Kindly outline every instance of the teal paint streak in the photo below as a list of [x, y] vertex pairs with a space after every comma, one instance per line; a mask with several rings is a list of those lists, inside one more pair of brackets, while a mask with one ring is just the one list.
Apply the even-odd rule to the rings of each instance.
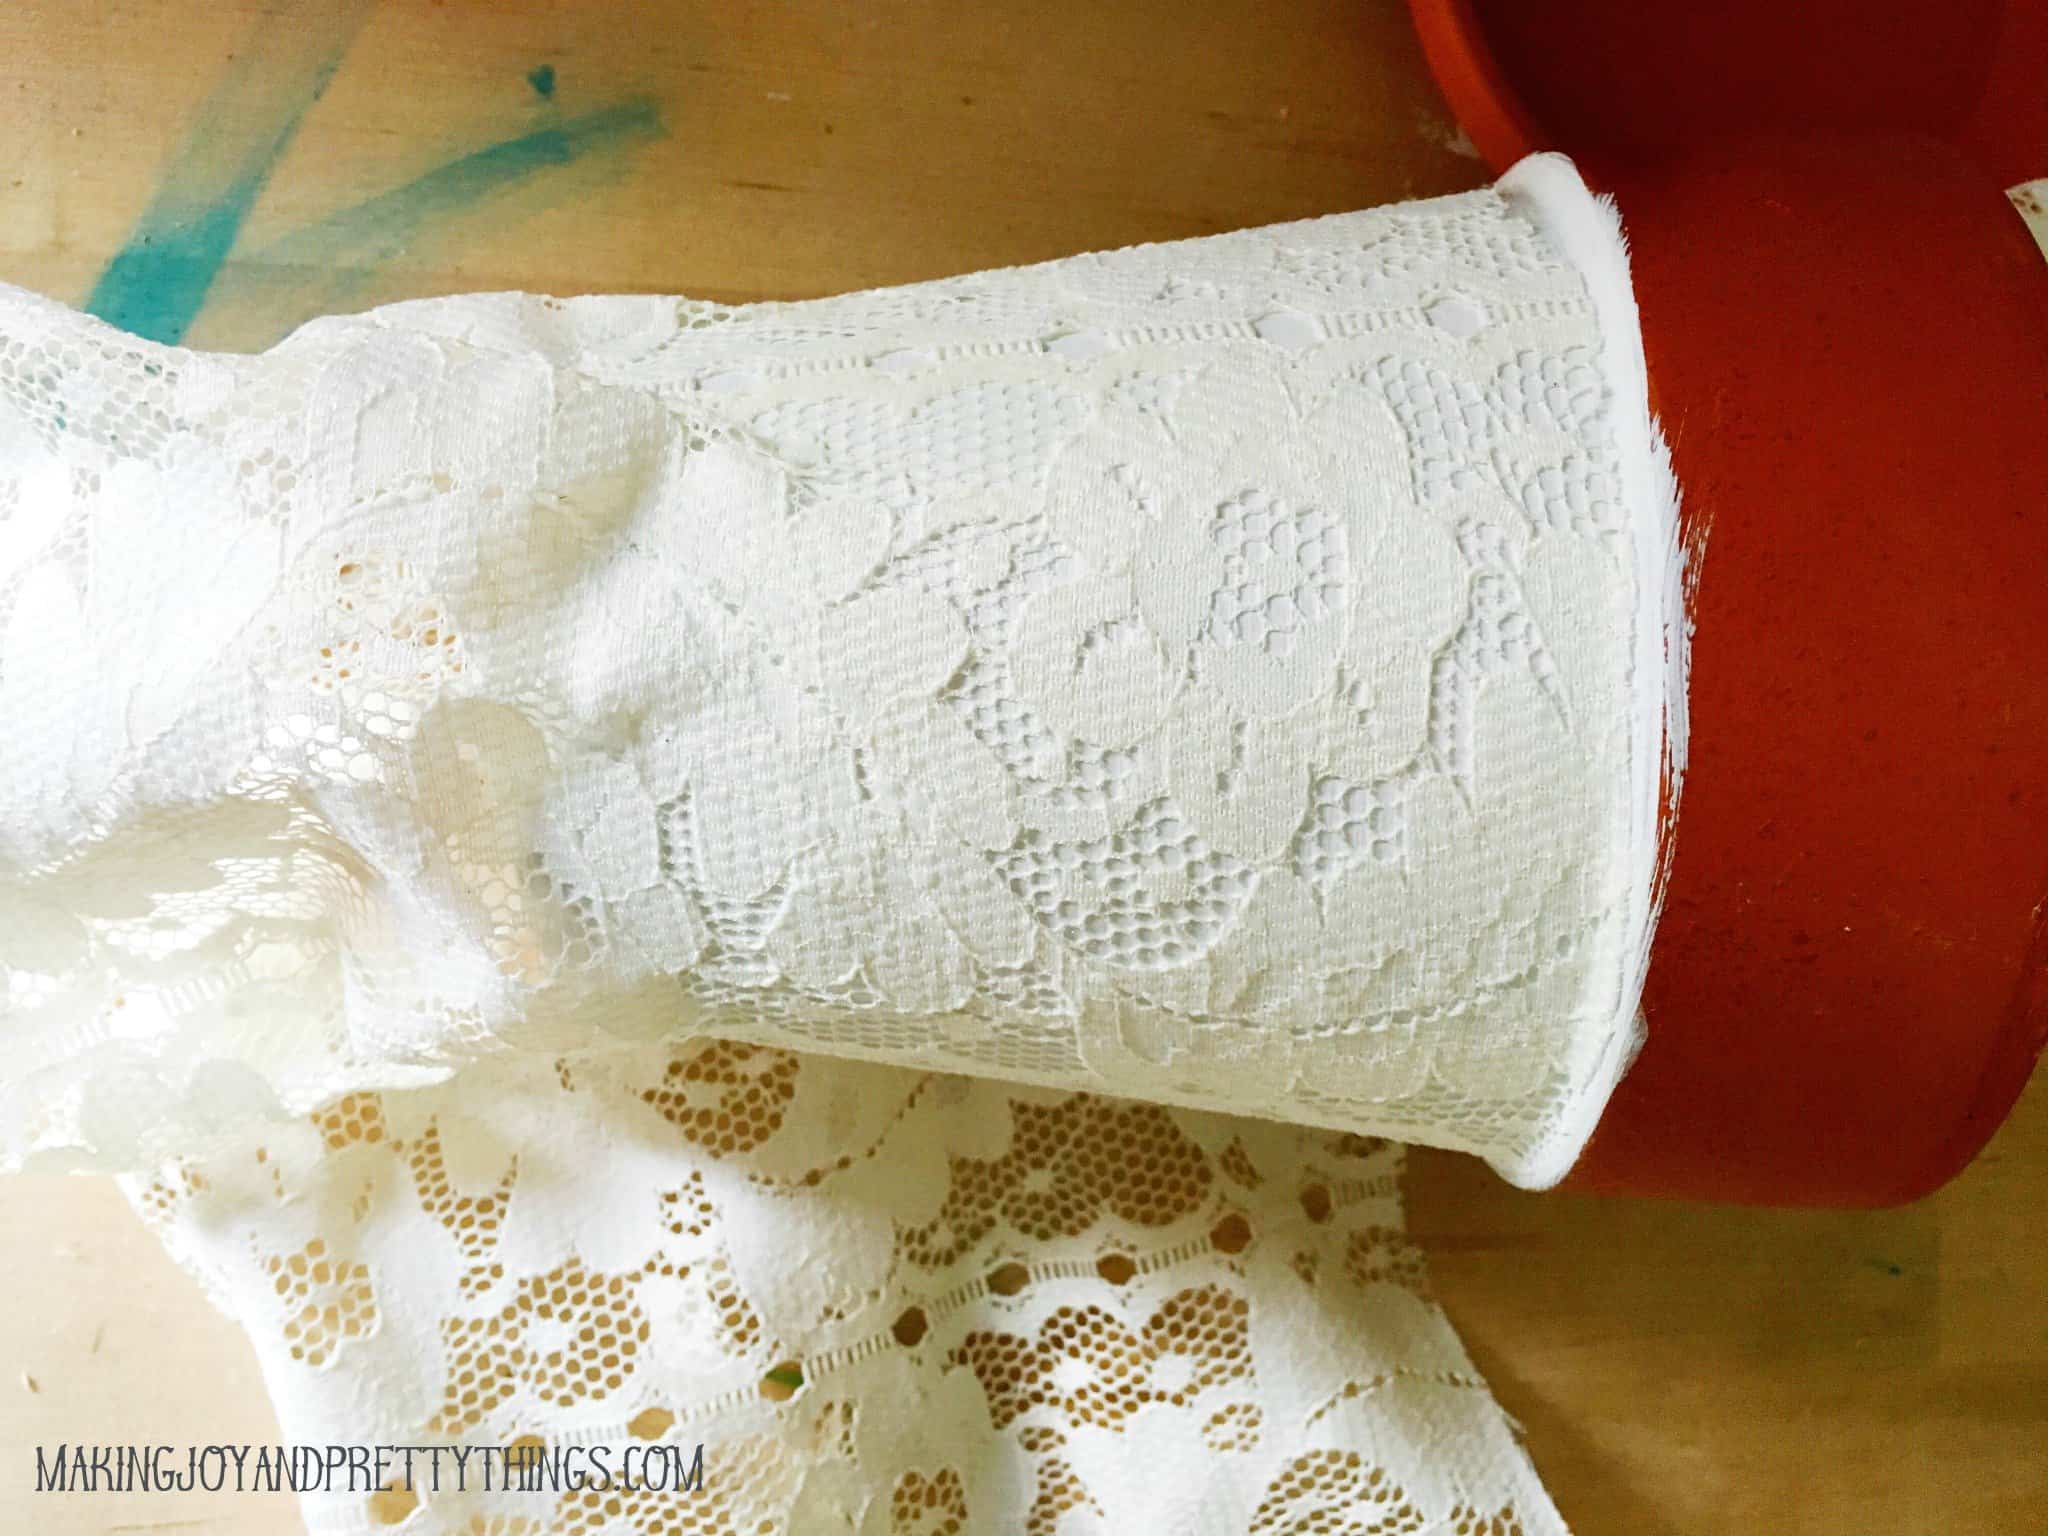
[[200, 311], [253, 206], [312, 105], [321, 97], [343, 58], [367, 7], [363, 1], [335, 6], [304, 0], [270, 15], [244, 47], [237, 62], [206, 100], [130, 237], [102, 271], [84, 305], [87, 312], [145, 339], [171, 344], [180, 341]]
[[449, 162], [412, 181], [303, 229], [259, 251], [256, 260], [270, 265], [325, 268], [339, 277], [350, 275], [359, 278], [400, 253], [430, 224], [466, 211], [496, 193], [548, 168], [570, 165], [594, 153], [662, 135], [663, 127], [656, 102], [644, 99], [625, 102], [482, 148]]
[[200, 311], [208, 292], [264, 182], [267, 173], [247, 178], [219, 203], [190, 220], [151, 229], [145, 222], [103, 270], [84, 306], [89, 313], [143, 339], [169, 344], [178, 343]]
[[[339, 66], [368, 1], [354, 0], [323, 15], [316, 0], [301, 0], [273, 17], [205, 103], [131, 236], [103, 270], [83, 308], [140, 337], [172, 345], [182, 340], [209, 300], [250, 213], [308, 112]], [[382, 264], [401, 254], [430, 227], [539, 172], [664, 133], [656, 102], [635, 98], [459, 155], [420, 177], [272, 242], [237, 261], [232, 302], [249, 314], [277, 317], [278, 333], [308, 315], [343, 305]], [[543, 65], [528, 78], [545, 97], [555, 88], [554, 68]]]
[[552, 98], [556, 84], [556, 72], [552, 64], [542, 64], [529, 72], [526, 78], [536, 93], [543, 98]]

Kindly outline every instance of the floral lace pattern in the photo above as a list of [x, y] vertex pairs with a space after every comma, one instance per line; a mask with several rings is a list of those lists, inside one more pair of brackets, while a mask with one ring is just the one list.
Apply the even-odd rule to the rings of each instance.
[[1647, 898], [1630, 853], [1639, 586], [1587, 282], [1496, 192], [829, 300], [728, 310], [684, 301], [491, 296], [411, 304], [309, 326], [260, 358], [150, 347], [26, 294], [0, 304], [0, 927], [9, 976], [0, 1129], [6, 1159], [141, 1168], [250, 1117], [301, 1114], [345, 1092], [422, 1084], [479, 1054], [699, 1033], [1420, 1139], [1484, 1153], [1513, 1177], [1578, 1139], [1632, 1024], [1631, 927]]
[[116, 1168], [165, 1240], [248, 1327], [294, 1440], [705, 1444], [705, 1493], [309, 1497], [314, 1529], [458, 1532], [977, 1531], [1540, 1532], [1557, 1519], [1438, 1312], [1402, 1234], [1390, 1135], [1478, 1152], [1529, 1183], [1568, 1164], [1629, 1049], [1652, 875], [1641, 855], [1645, 731], [1665, 681], [1644, 676], [1643, 523], [1621, 428], [1644, 404], [1612, 366], [1612, 314], [1512, 188], [834, 299], [733, 309], [676, 299], [467, 296], [314, 323], [257, 358], [144, 345], [32, 295], [0, 291], [0, 1164]]
[[250, 1332], [289, 1442], [605, 1447], [617, 1474], [630, 1447], [704, 1448], [702, 1490], [497, 1490], [407, 1487], [302, 1498], [311, 1536], [402, 1529], [410, 1536], [735, 1536], [739, 1532], [992, 1533], [1524, 1533], [1564, 1529], [1498, 1409], [1429, 1296], [1420, 1257], [1401, 1233], [1398, 1144], [1144, 1104], [697, 1040], [577, 1058], [486, 1063], [435, 1087], [354, 1095], [307, 1119], [127, 1184], [146, 1220]]

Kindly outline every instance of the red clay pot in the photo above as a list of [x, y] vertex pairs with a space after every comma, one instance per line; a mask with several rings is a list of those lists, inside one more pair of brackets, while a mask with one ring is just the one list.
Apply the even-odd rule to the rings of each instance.
[[1942, 5], [1649, 7], [1616, 0], [1557, 0], [1544, 6], [1411, 0], [1427, 55], [1465, 129], [1498, 170], [1535, 148], [1562, 148], [1620, 204], [1628, 230], [1653, 401], [1673, 453], [1688, 527], [1709, 529], [1694, 613], [1691, 752], [1670, 887], [1643, 998], [1649, 1038], [1568, 1182], [1568, 1187], [1770, 1204], [1875, 1205], [1915, 1199], [1959, 1172], [2009, 1111], [2048, 1035], [2048, 267], [2001, 188], [2048, 167], [2048, 7], [1967, 0]]

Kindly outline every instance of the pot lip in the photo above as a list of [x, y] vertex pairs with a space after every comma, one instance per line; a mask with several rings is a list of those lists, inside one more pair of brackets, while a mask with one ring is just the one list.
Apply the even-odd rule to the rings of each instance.
[[2011, 1113], [2048, 1044], [2048, 890], [2035, 908], [2033, 934], [2010, 1004], [1989, 1043], [1977, 1082], [1965, 1109], [1927, 1157], [1922, 1175], [1876, 1203], [1902, 1205], [1934, 1192], [1961, 1173], [1986, 1146]]
[[[1572, 156], [1597, 184], [1610, 158], [1599, 144], [1563, 144], [1533, 109], [1500, 63], [1483, 11], [1501, 0], [1408, 0], [1408, 7], [1429, 71], [1459, 124], [1495, 177], [1531, 153], [1557, 149]], [[1998, 7], [1997, 36], [1987, 77], [1974, 82], [1973, 98], [1957, 117], [1942, 124], [1872, 121], [1863, 126], [1881, 133], [1889, 129], [1927, 133], [1947, 140], [1969, 157], [1990, 182], [2001, 188], [2022, 184], [2048, 170], [2040, 160], [2048, 138], [2048, 98], [2037, 89], [2038, 70], [2048, 58], [2048, 6], [2005, 0]], [[1798, 125], [1797, 132], [1827, 128], [1826, 122]], [[1933, 10], [1940, 0], [1923, 0], [1924, 9]], [[1797, 91], [1796, 79], [1787, 79], [1784, 89]]]
[[1559, 147], [1551, 142], [1499, 66], [1472, 0], [1408, 0], [1411, 17], [1432, 76], [1452, 110], [1455, 118], [1495, 177], [1503, 174], [1528, 154]]

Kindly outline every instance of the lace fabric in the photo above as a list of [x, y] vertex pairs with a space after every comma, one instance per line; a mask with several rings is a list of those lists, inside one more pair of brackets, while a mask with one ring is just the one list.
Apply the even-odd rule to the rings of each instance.
[[353, 1095], [240, 1149], [128, 1181], [139, 1210], [251, 1335], [290, 1443], [581, 1446], [623, 1476], [628, 1449], [704, 1447], [702, 1491], [425, 1489], [311, 1495], [301, 1502], [311, 1536], [390, 1529], [478, 1536], [673, 1536], [764, 1531], [898, 1533], [1157, 1531], [1502, 1536], [1563, 1530], [1518, 1444], [1428, 1293], [1421, 1257], [1402, 1233], [1398, 1145], [1352, 1136], [713, 1040], [558, 1063], [511, 1059], [424, 1089]]
[[1567, 1167], [1628, 1056], [1654, 890], [1667, 592], [1644, 557], [1667, 544], [1616, 229], [1555, 164], [1495, 191], [797, 305], [474, 295], [316, 322], [258, 358], [154, 348], [31, 295], [0, 291], [0, 1163], [118, 1169], [166, 1241], [249, 1328], [294, 1440], [704, 1442], [707, 1496], [306, 1501], [314, 1528], [461, 1531], [1542, 1531], [1557, 1520], [1422, 1284], [1394, 1191], [1398, 1137], [1472, 1151], [1536, 1185]]

